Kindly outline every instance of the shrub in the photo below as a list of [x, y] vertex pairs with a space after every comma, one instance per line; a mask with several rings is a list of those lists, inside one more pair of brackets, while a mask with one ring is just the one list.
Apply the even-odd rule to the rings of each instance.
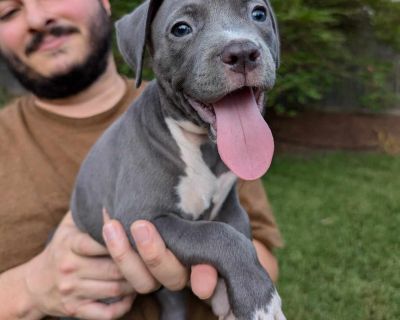
[[400, 4], [389, 0], [288, 0], [284, 1], [272, 0], [275, 9], [277, 13], [281, 31], [282, 49], [282, 66], [279, 72], [277, 84], [270, 97], [270, 104], [279, 109], [297, 108], [317, 104], [341, 82], [356, 82], [359, 89], [358, 99], [355, 103], [365, 108], [376, 109], [393, 106], [400, 100], [394, 89], [393, 72], [396, 61], [392, 60], [396, 52], [400, 52], [400, 25], [397, 20], [400, 15]]

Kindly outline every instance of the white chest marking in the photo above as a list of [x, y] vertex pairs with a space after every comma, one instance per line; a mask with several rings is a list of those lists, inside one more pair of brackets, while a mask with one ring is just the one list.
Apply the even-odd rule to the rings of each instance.
[[230, 171], [228, 171], [220, 176], [216, 181], [216, 189], [212, 199], [213, 201], [214, 206], [213, 208], [210, 216], [210, 220], [214, 220], [232, 187], [236, 180], [237, 180], [237, 176], [235, 175]]
[[[218, 178], [214, 175], [203, 159], [200, 147], [203, 142], [209, 138], [198, 134], [200, 129], [189, 122], [179, 122], [167, 117], [166, 123], [181, 152], [182, 159], [186, 165], [185, 172], [185, 176], [181, 177], [176, 190], [179, 200], [179, 208], [188, 214], [192, 215], [194, 219], [198, 219], [203, 212], [213, 204], [214, 206], [211, 215], [211, 219], [214, 219], [233, 185], [236, 180], [236, 176], [230, 172], [224, 173]], [[186, 128], [184, 132], [182, 128]]]

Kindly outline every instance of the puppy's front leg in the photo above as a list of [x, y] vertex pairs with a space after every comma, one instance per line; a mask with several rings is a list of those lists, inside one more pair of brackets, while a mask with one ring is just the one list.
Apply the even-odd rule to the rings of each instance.
[[233, 187], [227, 196], [217, 215], [213, 221], [218, 221], [223, 222], [228, 224], [244, 235], [249, 239], [251, 239], [251, 230], [249, 216], [241, 205], [239, 201], [238, 195], [236, 191], [236, 187]]
[[280, 301], [272, 282], [263, 268], [259, 265], [254, 247], [249, 239], [244, 235], [225, 223], [210, 221], [191, 221], [185, 220], [174, 214], [160, 216], [152, 221], [156, 226], [167, 245], [183, 264], [190, 266], [204, 263], [214, 265], [226, 282], [229, 300], [235, 318], [242, 320], [266, 320], [285, 319], [280, 308]]

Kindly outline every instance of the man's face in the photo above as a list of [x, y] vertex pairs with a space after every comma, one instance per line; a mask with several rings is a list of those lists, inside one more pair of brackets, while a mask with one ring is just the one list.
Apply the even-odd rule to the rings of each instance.
[[[50, 97], [57, 98], [70, 95], [77, 92], [57, 94], [58, 87], [53, 89], [47, 84], [65, 85], [59, 80], [67, 75], [68, 82], [82, 81], [81, 77], [93, 72], [99, 73], [100, 71], [86, 69], [99, 69], [103, 72], [108, 58], [111, 29], [108, 15], [110, 10], [108, 0], [0, 0], [0, 50], [10, 68], [27, 88], [40, 96], [45, 96], [47, 91], [57, 92]], [[100, 74], [92, 74], [90, 78], [97, 78]], [[47, 88], [39, 88], [39, 92], [35, 92], [37, 85]], [[70, 72], [75, 73], [74, 78], [70, 78]], [[102, 62], [101, 66], [95, 65]], [[75, 87], [73, 82], [70, 87]], [[86, 79], [85, 83], [91, 82]]]

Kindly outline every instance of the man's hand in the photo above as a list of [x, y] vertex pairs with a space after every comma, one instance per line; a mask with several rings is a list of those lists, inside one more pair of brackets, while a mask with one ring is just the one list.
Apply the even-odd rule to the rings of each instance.
[[[216, 269], [209, 265], [198, 265], [191, 268], [189, 277], [189, 272], [166, 247], [164, 242], [153, 224], [147, 221], [136, 221], [131, 227], [131, 232], [137, 246], [138, 254], [133, 250], [122, 226], [117, 220], [107, 220], [103, 229], [103, 235], [110, 253], [113, 258], [126, 278], [132, 285], [136, 292], [143, 294], [151, 292], [159, 288], [161, 285], [171, 290], [179, 290], [185, 287], [188, 283], [189, 278], [192, 291], [201, 299], [207, 299], [211, 297], [217, 284], [218, 276]], [[254, 242], [258, 257], [263, 266], [272, 275], [275, 282], [277, 275], [277, 266], [275, 257], [270, 253], [266, 247], [256, 240]]]
[[[138, 253], [133, 250], [128, 240], [122, 225], [116, 220], [110, 220], [105, 225], [103, 229], [105, 240], [110, 253], [126, 278], [132, 285], [137, 293], [144, 294], [157, 290], [161, 285], [173, 291], [182, 289], [188, 284], [189, 276], [189, 272], [178, 260], [171, 251], [167, 249], [164, 242], [155, 228], [150, 222], [144, 221], [137, 221], [131, 227], [131, 231], [137, 247]], [[212, 294], [216, 285], [217, 279], [217, 272], [213, 267], [206, 265], [193, 266], [191, 273], [191, 283], [193, 292], [203, 299], [209, 298]]]
[[[121, 318], [130, 308], [134, 297], [134, 289], [125, 279], [114, 262], [109, 256], [107, 249], [99, 244], [89, 236], [79, 231], [74, 224], [70, 212], [60, 224], [51, 241], [43, 252], [35, 258], [26, 267], [26, 286], [36, 309], [44, 315], [65, 316], [96, 320]], [[123, 297], [120, 301], [108, 305], [98, 302], [98, 300], [111, 297]]]

